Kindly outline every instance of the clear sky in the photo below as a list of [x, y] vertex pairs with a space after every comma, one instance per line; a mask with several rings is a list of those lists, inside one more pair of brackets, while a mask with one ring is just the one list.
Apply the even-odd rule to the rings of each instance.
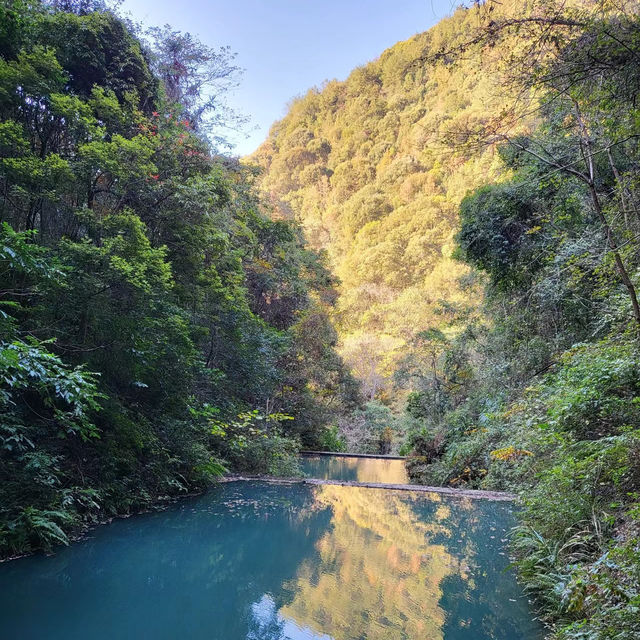
[[245, 70], [239, 88], [227, 99], [230, 106], [252, 119], [245, 135], [233, 138], [237, 145], [234, 152], [240, 155], [250, 153], [265, 139], [272, 123], [284, 116], [289, 100], [328, 79], [344, 79], [354, 67], [374, 59], [395, 43], [427, 29], [453, 10], [459, 2], [455, 0], [130, 0], [124, 0], [120, 10], [146, 26], [170, 25], [175, 29], [192, 33], [207, 45], [217, 47], [227, 45], [237, 54], [236, 63]]

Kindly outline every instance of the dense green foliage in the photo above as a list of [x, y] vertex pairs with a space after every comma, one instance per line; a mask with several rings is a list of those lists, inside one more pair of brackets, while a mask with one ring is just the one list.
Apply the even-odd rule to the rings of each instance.
[[[230, 57], [165, 28], [145, 42], [124, 21], [88, 2], [43, 3], [15, 0], [0, 9], [0, 555], [51, 546], [80, 525], [203, 486], [225, 469], [294, 474], [298, 447], [389, 452], [394, 432], [405, 433], [410, 475], [420, 482], [519, 491], [525, 508], [513, 541], [520, 572], [558, 640], [640, 638], [640, 309], [636, 288], [640, 279], [640, 129], [640, 13], [636, 3], [532, 1], [478, 2], [353, 72], [346, 82], [331, 82], [296, 101], [253, 158], [263, 173], [218, 155], [205, 137], [221, 122], [218, 96], [234, 70]], [[335, 351], [338, 345], [365, 391], [367, 404], [357, 407], [357, 386]], [[253, 184], [258, 180], [275, 213], [265, 216]], [[305, 249], [303, 236], [329, 256]]]
[[[458, 318], [459, 332], [452, 338], [433, 330], [425, 334], [432, 358], [417, 368], [418, 383], [409, 397], [411, 476], [426, 482], [519, 491], [524, 507], [513, 542], [525, 587], [536, 597], [556, 639], [632, 639], [640, 636], [640, 355], [634, 298], [640, 269], [637, 185], [640, 174], [640, 151], [638, 147], [637, 60], [640, 53], [640, 18], [636, 6], [608, 11], [604, 4], [548, 13], [548, 2], [537, 26], [526, 33], [538, 64], [531, 65], [532, 56], [508, 55], [510, 72], [504, 83], [511, 91], [534, 92], [540, 118], [528, 136], [497, 135], [491, 122], [491, 138], [501, 140], [502, 179], [469, 193], [461, 203], [457, 256], [487, 276], [482, 317]], [[514, 20], [493, 23], [491, 46], [512, 41], [513, 29], [524, 24]], [[487, 136], [487, 127], [475, 128], [468, 140]]]
[[178, 493], [203, 487], [226, 468], [292, 474], [297, 448], [319, 446], [337, 412], [357, 400], [357, 388], [334, 350], [337, 337], [327, 318], [335, 284], [320, 255], [307, 250], [297, 226], [265, 216], [254, 192], [252, 171], [216, 154], [205, 137], [218, 102], [196, 92], [233, 72], [229, 59], [173, 32], [157, 32], [149, 45], [115, 14], [87, 3], [42, 3], [17, 0], [0, 5], [0, 508], [0, 556], [60, 543], [79, 525], [141, 508]]

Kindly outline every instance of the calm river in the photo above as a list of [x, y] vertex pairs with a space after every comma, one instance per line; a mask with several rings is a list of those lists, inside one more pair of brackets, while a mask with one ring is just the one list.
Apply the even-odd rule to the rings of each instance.
[[310, 478], [327, 479], [373, 483], [402, 484], [407, 484], [409, 480], [403, 459], [372, 458], [349, 456], [316, 456], [304, 455], [301, 460], [301, 467], [304, 474]]
[[165, 511], [119, 520], [94, 530], [92, 536], [49, 557], [37, 556], [0, 564], [0, 639], [16, 640], [538, 640], [542, 635], [512, 574], [506, 570], [505, 535], [514, 522], [510, 503], [349, 486], [276, 485], [251, 480], [223, 484], [199, 497], [181, 501]]

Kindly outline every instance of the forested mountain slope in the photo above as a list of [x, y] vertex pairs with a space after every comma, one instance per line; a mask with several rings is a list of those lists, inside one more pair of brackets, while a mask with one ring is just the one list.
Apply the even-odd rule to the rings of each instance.
[[[370, 396], [388, 400], [380, 391], [385, 373], [409, 387], [403, 418], [410, 476], [418, 482], [519, 491], [523, 508], [512, 539], [520, 574], [556, 640], [634, 640], [640, 636], [640, 306], [637, 295], [640, 284], [640, 112], [640, 5], [636, 2], [533, 0], [526, 2], [480, 2], [405, 43], [400, 43], [342, 83], [333, 82], [297, 101], [252, 158], [266, 169], [261, 185], [282, 215], [298, 217], [315, 246], [326, 248], [341, 284], [338, 316], [346, 354]], [[463, 289], [473, 278], [482, 278], [482, 291]]]
[[494, 57], [490, 51], [465, 56], [463, 61], [434, 60], [435, 53], [460, 45], [485, 17], [483, 8], [460, 9], [427, 32], [392, 47], [374, 61], [355, 70], [345, 82], [331, 81], [293, 101], [286, 116], [272, 127], [268, 139], [249, 160], [265, 169], [259, 184], [281, 215], [299, 220], [312, 247], [327, 250], [332, 267], [341, 282], [337, 316], [345, 355], [373, 398], [419, 331], [446, 323], [453, 313], [475, 302], [478, 294], [471, 289], [464, 290], [459, 278], [471, 272], [451, 257], [458, 223], [457, 207], [467, 191], [496, 177], [497, 157], [493, 148], [457, 151], [446, 139], [451, 131], [470, 122], [484, 121], [501, 105]]

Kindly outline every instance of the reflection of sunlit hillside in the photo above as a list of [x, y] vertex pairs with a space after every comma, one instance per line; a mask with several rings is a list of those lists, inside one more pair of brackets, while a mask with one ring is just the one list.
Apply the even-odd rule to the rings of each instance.
[[445, 526], [449, 511], [437, 495], [429, 496], [433, 501], [433, 516], [428, 523], [417, 517], [410, 505], [424, 496], [360, 488], [325, 485], [318, 488], [317, 502], [333, 509], [332, 529], [323, 536], [317, 544], [321, 566], [311, 561], [303, 562], [291, 589], [296, 595], [292, 602], [281, 610], [282, 614], [304, 625], [330, 635], [337, 640], [364, 638], [371, 640], [395, 638], [441, 640], [444, 613], [438, 604], [441, 596], [440, 582], [447, 576], [460, 572], [457, 562], [435, 538], [449, 537], [451, 533]]
[[361, 482], [375, 482], [397, 484], [408, 483], [408, 478], [405, 466], [403, 460], [385, 460], [381, 461], [377, 459], [364, 458], [358, 460], [357, 471], [357, 479]]
[[306, 475], [313, 478], [377, 483], [404, 484], [408, 482], [408, 478], [405, 466], [404, 460], [372, 458], [363, 458], [339, 456], [315, 456], [303, 458], [302, 467]]

